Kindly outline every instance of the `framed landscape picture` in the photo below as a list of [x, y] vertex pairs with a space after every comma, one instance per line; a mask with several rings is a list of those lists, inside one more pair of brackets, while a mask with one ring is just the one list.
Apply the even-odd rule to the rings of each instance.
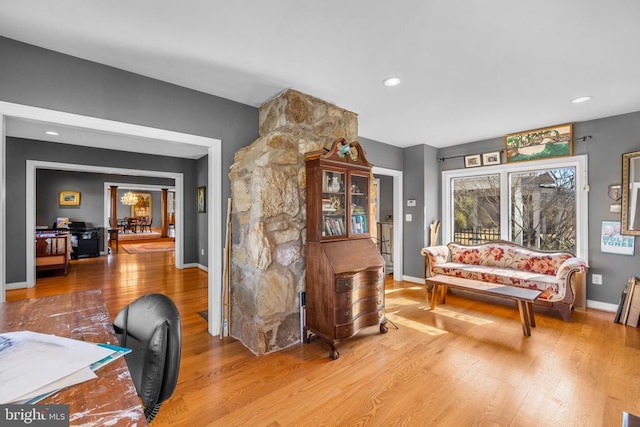
[[572, 155], [573, 124], [564, 124], [551, 127], [538, 129], [507, 135], [505, 137], [505, 163], [524, 161], [535, 160]]
[[483, 163], [484, 166], [494, 165], [498, 165], [501, 164], [500, 154], [499, 150], [495, 152], [485, 153], [482, 155]]
[[464, 156], [464, 160], [465, 168], [477, 167], [482, 165], [481, 161], [481, 157], [479, 153], [474, 155], [470, 155]]
[[60, 191], [59, 196], [59, 206], [80, 206], [80, 192], [74, 191], [69, 191], [63, 190], [65, 191]]

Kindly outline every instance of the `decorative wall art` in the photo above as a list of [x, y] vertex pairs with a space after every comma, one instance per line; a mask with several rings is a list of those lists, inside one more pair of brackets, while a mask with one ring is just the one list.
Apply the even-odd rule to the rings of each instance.
[[625, 235], [620, 234], [621, 228], [621, 221], [602, 221], [601, 238], [601, 252], [606, 253], [625, 255], [634, 255], [634, 244], [635, 236]]
[[136, 204], [131, 206], [131, 216], [136, 218], [139, 217], [152, 217], [152, 195], [149, 193], [144, 193], [136, 192], [136, 194], [138, 201]]
[[59, 206], [80, 206], [80, 192], [74, 191], [68, 191], [60, 191], [59, 196]]
[[474, 155], [470, 155], [464, 156], [464, 160], [465, 168], [478, 167], [482, 165], [481, 161], [481, 157], [479, 153]]
[[483, 165], [486, 166], [493, 165], [497, 165], [501, 164], [500, 151], [495, 151], [497, 152], [484, 153], [482, 156]]
[[524, 161], [535, 160], [572, 155], [573, 124], [564, 124], [552, 127], [537, 129], [519, 133], [511, 134], [505, 136], [505, 163]]
[[200, 186], [202, 187], [197, 187], [197, 213], [206, 213], [206, 186]]

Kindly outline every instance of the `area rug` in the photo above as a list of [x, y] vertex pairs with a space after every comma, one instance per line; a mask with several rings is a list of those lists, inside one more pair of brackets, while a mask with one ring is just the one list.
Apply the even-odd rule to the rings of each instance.
[[142, 232], [134, 233], [130, 232], [124, 233], [120, 231], [118, 234], [119, 241], [121, 242], [129, 240], [138, 240], [157, 239], [162, 237], [160, 232]]
[[160, 252], [175, 251], [175, 241], [163, 241], [161, 242], [136, 243], [122, 244], [120, 246], [123, 250], [130, 254], [139, 254], [156, 252]]

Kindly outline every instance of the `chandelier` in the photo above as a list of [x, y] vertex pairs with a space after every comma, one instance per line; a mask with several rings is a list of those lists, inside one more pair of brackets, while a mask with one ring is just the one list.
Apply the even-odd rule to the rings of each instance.
[[129, 191], [122, 196], [120, 200], [122, 204], [132, 206], [132, 205], [136, 205], [138, 202], [138, 195]]

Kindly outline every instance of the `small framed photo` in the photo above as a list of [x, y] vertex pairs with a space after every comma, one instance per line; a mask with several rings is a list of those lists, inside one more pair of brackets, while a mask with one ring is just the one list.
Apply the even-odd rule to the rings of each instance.
[[499, 150], [495, 152], [485, 153], [482, 156], [483, 165], [486, 166], [493, 165], [497, 165], [501, 164], [501, 159]]
[[74, 191], [60, 191], [59, 196], [59, 206], [80, 206], [80, 192]]
[[621, 235], [621, 221], [602, 221], [601, 236], [601, 252], [614, 254], [634, 256], [634, 250], [635, 236], [631, 235]]
[[465, 168], [478, 167], [482, 165], [481, 161], [481, 157], [479, 153], [474, 155], [470, 155], [464, 156], [464, 160]]
[[206, 186], [200, 186], [202, 187], [197, 187], [197, 213], [206, 213]]

